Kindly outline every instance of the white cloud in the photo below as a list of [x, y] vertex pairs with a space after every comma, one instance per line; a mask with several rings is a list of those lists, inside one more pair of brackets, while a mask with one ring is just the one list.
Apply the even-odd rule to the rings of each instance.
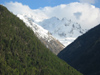
[[32, 10], [28, 7], [30, 6], [24, 5], [20, 4], [22, 3], [14, 2], [16, 3], [11, 2], [10, 3], [6, 3], [5, 5], [9, 10], [15, 14], [19, 14], [20, 12], [20, 14], [27, 13], [32, 13]]
[[[47, 18], [47, 17], [44, 13], [37, 9], [38, 10], [34, 10], [30, 9], [31, 8], [27, 5], [23, 5], [22, 3], [14, 2], [9, 2], [11, 3], [6, 3], [5, 5], [8, 9], [9, 10], [15, 14], [26, 14], [30, 16], [30, 17], [34, 15], [33, 19], [34, 17], [35, 19], [35, 21], [40, 21]], [[30, 15], [31, 14], [33, 15]]]
[[95, 4], [95, 1], [97, 0], [79, 0], [80, 2], [85, 3]]
[[10, 3], [6, 3], [5, 6], [11, 11], [17, 14], [20, 13], [20, 14], [25, 13], [34, 13], [40, 15], [38, 14], [49, 16], [47, 17], [51, 17], [55, 16], [61, 19], [65, 17], [68, 19], [71, 19], [72, 21], [80, 23], [82, 26], [82, 27], [87, 28], [91, 28], [95, 26], [100, 23], [100, 9], [95, 7], [95, 6], [92, 5], [87, 3], [80, 3], [76, 2], [68, 4], [63, 4], [53, 7], [46, 7], [34, 10], [35, 9], [31, 9], [26, 5], [22, 5], [21, 3], [15, 2], [16, 3], [11, 2]]
[[[61, 18], [66, 17], [67, 19], [71, 19], [72, 21], [80, 23], [82, 26], [82, 27], [87, 28], [91, 28], [100, 23], [100, 9], [95, 7], [95, 6], [85, 3], [81, 3], [75, 2], [76, 3], [72, 3], [65, 5], [66, 4], [62, 5], [61, 5], [54, 7], [46, 7], [41, 10], [42, 11], [44, 11], [49, 17], [54, 16]], [[75, 16], [76, 15], [74, 14], [78, 12], [82, 13], [78, 16], [79, 18], [78, 20], [77, 17]]]
[[74, 14], [77, 19], [81, 19], [80, 18], [82, 14], [81, 12], [78, 12], [74, 13]]

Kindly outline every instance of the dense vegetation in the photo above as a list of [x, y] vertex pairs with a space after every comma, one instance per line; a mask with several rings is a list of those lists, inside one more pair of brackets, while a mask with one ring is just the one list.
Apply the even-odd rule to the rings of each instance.
[[71, 44], [58, 54], [59, 57], [64, 60], [72, 66], [78, 70], [85, 75], [100, 75], [100, 25], [97, 26], [90, 30], [86, 33], [78, 38]]
[[4, 6], [0, 5], [0, 75], [81, 75], [81, 73], [80, 73], [60, 59], [46, 48], [37, 38], [34, 34], [32, 30], [29, 28], [27, 28], [23, 22], [24, 21], [19, 20], [19, 18], [18, 18], [7, 10]]

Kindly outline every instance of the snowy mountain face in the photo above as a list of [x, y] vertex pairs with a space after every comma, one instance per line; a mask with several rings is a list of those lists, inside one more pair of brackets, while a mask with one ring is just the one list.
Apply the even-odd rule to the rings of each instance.
[[[35, 21], [31, 18], [30, 18], [26, 15], [22, 15], [18, 14], [17, 16], [25, 22], [27, 26], [31, 28], [34, 32], [34, 33], [38, 33], [36, 35], [40, 38], [45, 38], [45, 39], [49, 41], [52, 40], [52, 38], [50, 38], [48, 37], [50, 36], [48, 31], [44, 29], [40, 26], [37, 24], [33, 22]], [[49, 39], [49, 40], [47, 39], [49, 38]]]
[[86, 29], [82, 29], [80, 24], [72, 22], [71, 20], [67, 20], [66, 18], [60, 19], [56, 17], [51, 17], [53, 18], [43, 20], [43, 21], [37, 23], [40, 25], [45, 29], [49, 31], [50, 33], [51, 35], [52, 33], [52, 37], [53, 36], [60, 41], [63, 45], [67, 46], [68, 45], [72, 42], [79, 36], [83, 34], [88, 30]]
[[53, 53], [57, 54], [62, 50], [71, 43], [79, 36], [83, 34], [87, 31], [86, 29], [82, 29], [81, 25], [77, 23], [72, 22], [71, 20], [67, 20], [66, 18], [60, 19], [56, 17], [54, 17], [47, 19], [48, 17], [45, 16], [41, 17], [43, 16], [37, 17], [40, 15], [35, 15], [34, 17], [34, 14], [23, 14], [23, 15], [21, 14], [16, 15], [22, 20], [24, 21], [26, 25], [32, 29], [37, 37], [39, 38], [41, 42], [45, 44], [47, 48], [49, 48]]
[[35, 34], [40, 40], [40, 41], [45, 44], [43, 45], [47, 45], [45, 46], [50, 49], [53, 53], [58, 54], [65, 46], [58, 41], [57, 39], [53, 38], [53, 36], [48, 32], [49, 31], [43, 28], [39, 25], [34, 22], [38, 22], [36, 20], [40, 21], [37, 19], [39, 18], [33, 17], [33, 16], [28, 14], [28, 15], [25, 14], [21, 15], [23, 14], [18, 14], [17, 17], [19, 17], [22, 21], [23, 19], [23, 21], [26, 25], [27, 26], [31, 28]]

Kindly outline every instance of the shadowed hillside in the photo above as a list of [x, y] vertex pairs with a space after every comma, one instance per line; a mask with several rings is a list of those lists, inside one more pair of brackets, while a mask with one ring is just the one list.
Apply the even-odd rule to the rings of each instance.
[[69, 64], [85, 75], [100, 75], [100, 25], [97, 26], [90, 30], [85, 34], [79, 37], [71, 44], [58, 54], [58, 58], [59, 57], [64, 60]]

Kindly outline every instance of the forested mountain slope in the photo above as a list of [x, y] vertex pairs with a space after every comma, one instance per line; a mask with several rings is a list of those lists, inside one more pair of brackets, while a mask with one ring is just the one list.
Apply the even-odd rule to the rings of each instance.
[[77, 71], [73, 68], [63, 61], [61, 60], [49, 50], [42, 44], [34, 34], [32, 30], [31, 29], [26, 27], [27, 26], [23, 23], [24, 22], [18, 19], [20, 18], [18, 18], [7, 10], [4, 6], [0, 5], [0, 75], [83, 75]]

